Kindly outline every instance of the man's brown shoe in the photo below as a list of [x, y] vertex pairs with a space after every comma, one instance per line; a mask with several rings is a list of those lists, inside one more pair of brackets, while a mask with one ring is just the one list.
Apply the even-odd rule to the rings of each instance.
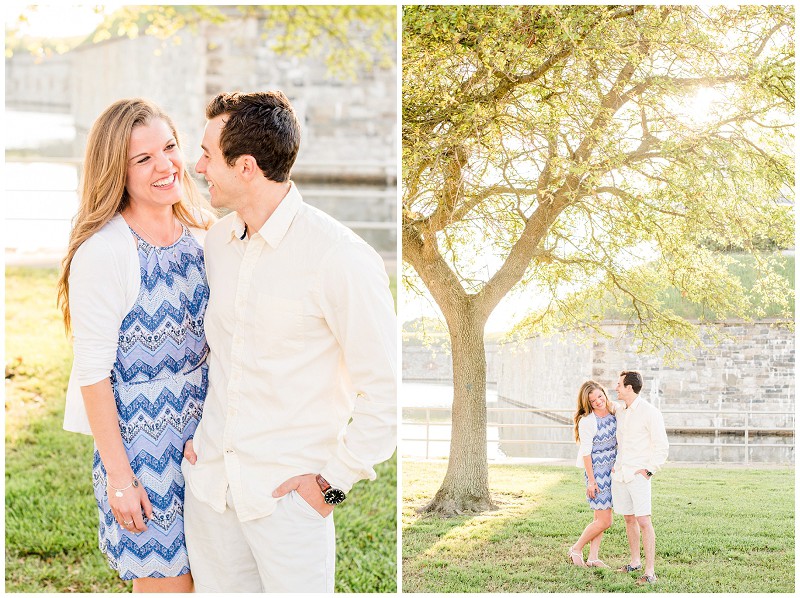
[[629, 573], [635, 571], [641, 570], [641, 564], [636, 566], [633, 566], [629, 564], [627, 564], [615, 570], [618, 572]]

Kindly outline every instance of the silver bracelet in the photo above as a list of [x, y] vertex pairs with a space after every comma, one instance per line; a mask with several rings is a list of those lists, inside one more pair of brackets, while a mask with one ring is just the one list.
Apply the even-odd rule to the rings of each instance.
[[107, 490], [109, 488], [115, 490], [115, 497], [123, 497], [123, 492], [128, 489], [132, 487], [137, 488], [139, 487], [139, 482], [135, 475], [134, 475], [130, 484], [122, 488], [117, 488], [112, 485], [109, 478], [107, 478]]

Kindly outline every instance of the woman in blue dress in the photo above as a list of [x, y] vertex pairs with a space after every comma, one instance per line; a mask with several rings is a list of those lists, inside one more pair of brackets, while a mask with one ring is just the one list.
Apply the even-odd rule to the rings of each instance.
[[[577, 542], [569, 550], [568, 557], [570, 562], [579, 566], [608, 567], [599, 559], [599, 550], [603, 534], [612, 524], [611, 472], [617, 454], [616, 423], [613, 405], [602, 386], [594, 381], [590, 380], [583, 383], [578, 393], [577, 408], [574, 418], [575, 426], [575, 439], [579, 444], [579, 448], [576, 466], [584, 468], [588, 503], [594, 514], [593, 521], [587, 525]], [[587, 560], [583, 561], [583, 548], [588, 543], [590, 547]]]
[[191, 439], [201, 415], [208, 381], [203, 320], [209, 293], [200, 241], [212, 219], [185, 165], [174, 123], [156, 105], [141, 99], [115, 101], [95, 122], [88, 137], [80, 191], [80, 202], [57, 290], [66, 328], [73, 336], [74, 360], [67, 397], [64, 428], [94, 436], [93, 485], [99, 516], [99, 547], [122, 579], [133, 580], [134, 592], [190, 592], [193, 588], [183, 531], [184, 482], [180, 467], [186, 441]]

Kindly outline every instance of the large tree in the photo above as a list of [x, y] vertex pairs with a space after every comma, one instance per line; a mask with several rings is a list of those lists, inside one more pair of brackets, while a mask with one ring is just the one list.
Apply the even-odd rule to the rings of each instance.
[[[427, 510], [448, 514], [492, 508], [487, 468], [484, 327], [492, 311], [509, 292], [525, 287], [537, 289], [544, 306], [527, 320], [532, 330], [553, 322], [586, 324], [602, 310], [600, 297], [610, 298], [646, 348], [670, 343], [677, 337], [697, 341], [697, 327], [663, 306], [659, 293], [668, 285], [715, 315], [751, 317], [754, 305], [777, 300], [788, 307], [792, 291], [757, 249], [767, 243], [784, 247], [793, 244], [793, 199], [794, 17], [791, 6], [694, 7], [690, 6], [407, 6], [403, 8], [402, 152], [403, 166], [402, 247], [407, 277], [420, 280], [440, 308], [449, 330], [453, 364], [452, 438], [447, 474]], [[748, 290], [729, 270], [730, 255], [716, 250], [720, 245], [755, 254], [761, 278]]]

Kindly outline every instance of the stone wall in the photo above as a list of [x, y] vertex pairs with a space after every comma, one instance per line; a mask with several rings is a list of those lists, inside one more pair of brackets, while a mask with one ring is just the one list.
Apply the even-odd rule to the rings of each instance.
[[404, 338], [402, 346], [402, 366], [401, 377], [403, 381], [417, 382], [452, 383], [452, 358], [449, 346], [442, 342], [425, 344], [415, 339], [408, 339]]
[[573, 341], [566, 334], [559, 337], [530, 339], [520, 346], [503, 345], [498, 362], [498, 392], [503, 396], [532, 405], [549, 405], [555, 408], [573, 408], [578, 388], [585, 379], [593, 378], [613, 392], [620, 370], [632, 368], [641, 372], [645, 382], [642, 395], [662, 409], [691, 406], [701, 409], [718, 409], [791, 410], [794, 406], [794, 332], [784, 323], [767, 321], [754, 323], [726, 322], [718, 326], [724, 337], [719, 345], [714, 344], [707, 328], [702, 330], [703, 346], [693, 352], [694, 359], [668, 365], [661, 355], [638, 354], [634, 342], [623, 325], [607, 324], [602, 328], [611, 338], [596, 338], [585, 343]]
[[[412, 382], [431, 382], [452, 384], [452, 357], [449, 345], [449, 339], [439, 336], [429, 339], [425, 342], [411, 335], [404, 335], [402, 345], [402, 380]], [[496, 364], [499, 348], [497, 342], [490, 341], [485, 344], [487, 364], [487, 384], [493, 386], [497, 383]]]
[[67, 112], [70, 108], [70, 83], [71, 61], [67, 56], [57, 54], [43, 59], [25, 53], [16, 53], [12, 59], [5, 58], [5, 93], [6, 105], [22, 110], [49, 112]]
[[93, 122], [105, 108], [115, 101], [122, 98], [143, 97], [157, 103], [175, 122], [187, 160], [195, 161], [200, 154], [199, 146], [205, 121], [203, 114], [206, 100], [203, 56], [204, 42], [200, 36], [189, 36], [178, 45], [147, 36], [132, 39], [116, 38], [97, 43], [80, 46], [69, 53], [72, 62], [71, 81], [71, 111], [75, 119], [77, 133], [75, 153], [77, 157], [82, 157], [89, 129]]

